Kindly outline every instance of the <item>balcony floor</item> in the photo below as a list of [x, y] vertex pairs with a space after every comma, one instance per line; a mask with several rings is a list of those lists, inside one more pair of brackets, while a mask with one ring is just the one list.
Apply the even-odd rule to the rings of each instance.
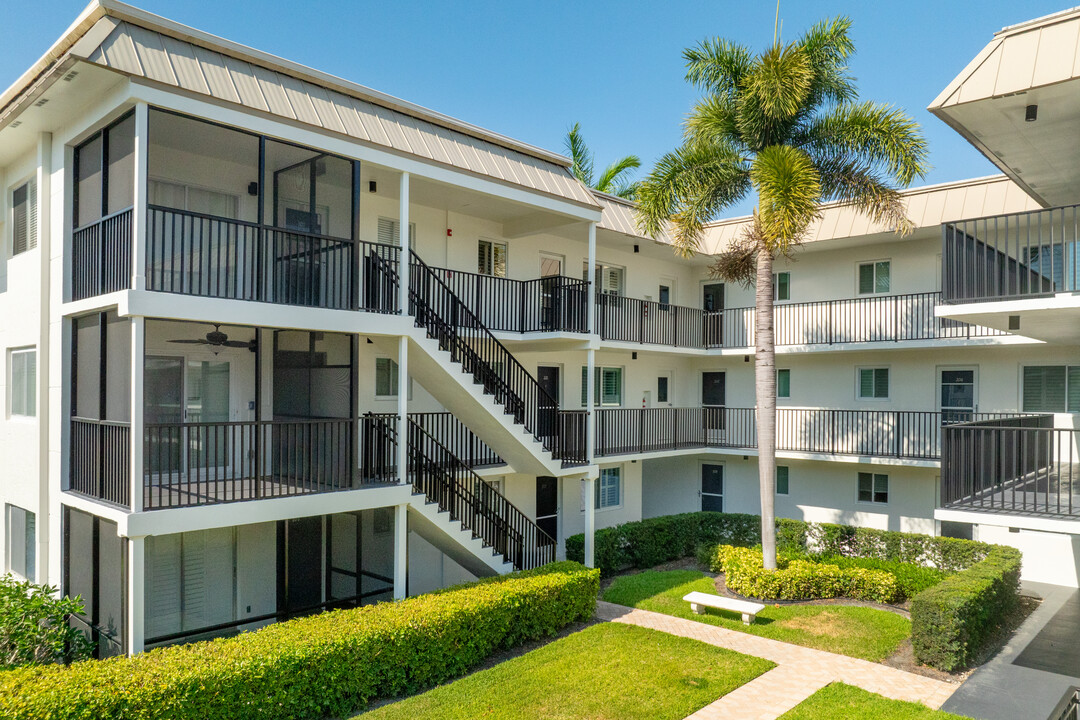
[[974, 497], [950, 503], [947, 507], [968, 510], [981, 510], [1023, 515], [1070, 517], [1080, 517], [1080, 463], [1063, 464], [1054, 464], [1048, 472], [1012, 480], [993, 490], [987, 490]]

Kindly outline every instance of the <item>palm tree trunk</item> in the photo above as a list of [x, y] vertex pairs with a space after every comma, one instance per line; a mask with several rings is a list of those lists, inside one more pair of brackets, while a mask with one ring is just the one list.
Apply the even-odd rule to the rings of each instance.
[[776, 569], [775, 483], [776, 419], [776, 384], [773, 297], [773, 255], [764, 248], [759, 248], [756, 264], [755, 383], [757, 418], [758, 457], [761, 506], [761, 533], [764, 568]]

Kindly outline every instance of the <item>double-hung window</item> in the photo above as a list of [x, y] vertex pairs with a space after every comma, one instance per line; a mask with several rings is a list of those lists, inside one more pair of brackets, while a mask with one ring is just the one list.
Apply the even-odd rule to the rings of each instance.
[[31, 180], [14, 189], [11, 196], [12, 208], [12, 255], [17, 255], [38, 246], [37, 196], [36, 181]]
[[858, 502], [884, 504], [888, 502], [889, 484], [889, 476], [885, 474], [858, 472]]
[[507, 276], [507, 244], [481, 239], [478, 243], [478, 267], [477, 272], [480, 274], [503, 278]]
[[1024, 412], [1060, 413], [1071, 412], [1080, 412], [1080, 366], [1024, 366], [1023, 371], [1022, 404]]
[[889, 383], [889, 368], [858, 368], [858, 377], [857, 398], [861, 400], [888, 400], [890, 395]]
[[621, 504], [621, 467], [602, 468], [598, 479], [595, 485], [595, 509], [603, 509], [617, 507]]
[[869, 294], [880, 294], [889, 293], [891, 285], [890, 278], [891, 272], [890, 261], [885, 260], [862, 263], [858, 264], [858, 294], [862, 295]]
[[[622, 367], [595, 367], [595, 381], [594, 406], [620, 406], [622, 402], [622, 386], [623, 382]], [[583, 408], [587, 405], [587, 381], [588, 371], [587, 366], [583, 366], [581, 376], [582, 383], [581, 390], [581, 404]]]
[[6, 565], [7, 571], [31, 582], [35, 581], [36, 549], [36, 521], [34, 513], [10, 504], [6, 506], [5, 520], [6, 528]]
[[30, 417], [36, 417], [36, 349], [25, 349], [13, 350], [9, 352], [10, 381], [9, 390], [10, 404], [9, 411], [11, 416]]

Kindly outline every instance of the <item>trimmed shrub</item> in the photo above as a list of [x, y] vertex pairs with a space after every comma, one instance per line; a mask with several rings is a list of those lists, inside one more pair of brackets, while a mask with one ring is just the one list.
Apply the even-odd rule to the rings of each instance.
[[461, 675], [498, 649], [553, 634], [570, 623], [590, 617], [594, 613], [599, 574], [574, 563], [556, 563], [534, 571], [461, 586], [439, 593], [292, 620], [233, 637], [159, 649], [133, 657], [13, 670], [0, 674], [0, 717], [13, 719], [48, 718], [55, 720], [111, 718], [202, 720], [265, 718], [320, 718], [350, 715], [372, 699], [411, 693]]
[[730, 590], [749, 597], [769, 599], [800, 600], [844, 597], [886, 603], [895, 602], [903, 598], [895, 578], [889, 572], [858, 567], [842, 567], [822, 561], [780, 557], [777, 570], [765, 570], [759, 549], [722, 545], [715, 548], [710, 566], [714, 572], [723, 572], [727, 586]]
[[68, 662], [88, 658], [93, 647], [84, 633], [68, 624], [68, 616], [83, 612], [82, 598], [59, 597], [56, 588], [44, 584], [40, 585], [5, 574], [0, 577], [0, 671], [18, 666]]
[[911, 604], [913, 650], [916, 660], [943, 670], [952, 671], [969, 666], [1018, 603], [1021, 554], [1019, 550], [1005, 546], [992, 546], [985, 558], [969, 568], [953, 575], [916, 596]]
[[808, 523], [804, 546], [809, 551], [819, 555], [870, 558], [933, 567], [948, 572], [956, 572], [972, 566], [983, 559], [989, 551], [991, 545], [962, 539], [950, 538], [825, 523]]
[[813, 561], [837, 565], [841, 568], [861, 568], [886, 572], [894, 577], [902, 600], [910, 599], [922, 591], [939, 583], [947, 576], [947, 572], [934, 568], [892, 560], [882, 560], [874, 558], [812, 555], [806, 557]]

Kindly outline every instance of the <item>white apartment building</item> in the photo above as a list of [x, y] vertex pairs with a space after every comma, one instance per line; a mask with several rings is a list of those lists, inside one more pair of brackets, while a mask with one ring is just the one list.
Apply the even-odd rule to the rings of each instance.
[[[105, 655], [251, 628], [301, 613], [397, 598], [562, 557], [565, 537], [599, 528], [692, 509], [759, 512], [754, 424], [752, 290], [709, 279], [708, 264], [747, 220], [725, 220], [709, 228], [707, 252], [687, 260], [637, 231], [632, 205], [578, 184], [566, 158], [110, 0], [97, 0], [0, 100], [0, 345], [4, 353], [0, 390], [0, 497], [5, 570], [84, 596], [86, 625]], [[908, 531], [955, 534], [1021, 546], [1028, 578], [1077, 585], [1080, 500], [1071, 488], [1073, 335], [1073, 235], [1048, 205], [1072, 202], [1067, 172], [1035, 169], [1068, 128], [1050, 94], [1038, 120], [1000, 132], [1005, 152], [1023, 158], [1024, 173], [997, 159], [1006, 175], [914, 189], [906, 195], [917, 232], [903, 239], [843, 207], [829, 206], [795, 261], [777, 263], [779, 515]], [[1001, 123], [994, 93], [967, 100], [969, 68], [933, 109], [971, 138], [988, 137]], [[1040, 219], [1059, 231], [1017, 253], [978, 233], [1005, 216], [1033, 233]], [[1076, 13], [1010, 31], [998, 43], [1063, 24], [1080, 27]], [[1006, 112], [1027, 106], [1010, 97]]]

